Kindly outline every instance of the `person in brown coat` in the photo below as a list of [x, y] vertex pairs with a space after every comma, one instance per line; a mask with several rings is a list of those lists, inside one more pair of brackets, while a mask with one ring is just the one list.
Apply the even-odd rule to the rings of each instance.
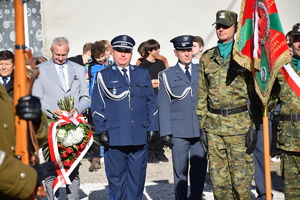
[[[55, 166], [53, 162], [45, 163], [34, 168], [23, 163], [15, 157], [15, 153], [16, 135], [14, 123], [13, 104], [12, 100], [8, 95], [4, 87], [0, 83], [0, 106], [1, 110], [0, 123], [1, 124], [0, 129], [0, 199], [6, 200], [25, 199], [33, 193], [37, 185], [37, 182], [40, 181], [49, 175], [55, 174]], [[32, 120], [34, 125], [37, 129], [37, 137], [40, 144], [44, 141], [47, 136], [48, 127], [46, 115], [42, 114], [39, 98], [29, 95], [19, 99], [18, 104], [16, 107], [16, 112], [20, 119]]]

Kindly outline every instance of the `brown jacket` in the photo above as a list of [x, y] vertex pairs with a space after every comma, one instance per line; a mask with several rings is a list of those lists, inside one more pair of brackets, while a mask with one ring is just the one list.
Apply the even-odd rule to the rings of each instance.
[[[13, 106], [13, 101], [8, 95], [5, 89], [1, 83], [0, 85], [0, 106], [1, 110], [0, 121], [0, 199], [2, 200], [24, 199], [28, 197], [32, 194], [36, 186], [37, 179], [37, 175], [35, 170], [31, 167], [22, 163], [14, 157], [14, 152], [16, 140], [14, 121]], [[43, 115], [43, 119], [40, 127], [38, 131], [37, 136], [41, 143], [47, 136], [47, 120], [45, 115]]]

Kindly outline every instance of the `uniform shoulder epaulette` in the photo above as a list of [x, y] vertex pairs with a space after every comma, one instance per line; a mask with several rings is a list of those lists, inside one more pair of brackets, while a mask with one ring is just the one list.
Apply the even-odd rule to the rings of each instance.
[[209, 52], [214, 50], [215, 48], [216, 47], [211, 47], [213, 48], [210, 48], [204, 51], [203, 54], [205, 54]]
[[118, 67], [115, 65], [110, 65], [112, 66], [106, 67], [104, 68], [99, 71], [103, 71], [110, 70], [108, 71], [112, 70], [113, 71], [118, 70]]
[[162, 71], [162, 72], [166, 72], [170, 70], [172, 68], [173, 68], [173, 66], [168, 68], [167, 68], [163, 70]]

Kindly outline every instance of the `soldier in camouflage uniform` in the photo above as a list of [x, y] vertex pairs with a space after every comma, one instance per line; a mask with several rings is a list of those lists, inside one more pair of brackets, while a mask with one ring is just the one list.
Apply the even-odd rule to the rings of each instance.
[[[300, 199], [300, 99], [298, 95], [294, 92], [286, 81], [280, 72], [277, 77], [279, 84], [277, 90], [277, 94], [276, 98], [277, 104], [281, 102], [280, 114], [277, 116], [279, 120], [277, 136], [277, 147], [281, 149], [282, 152], [281, 157], [281, 166], [282, 174], [284, 181], [284, 192], [286, 200], [291, 200]], [[300, 69], [300, 23], [298, 23], [293, 26], [292, 35], [292, 43], [293, 57], [291, 62], [289, 64], [291, 65], [284, 67], [289, 67], [291, 71], [295, 72], [298, 79], [295, 81], [299, 83]]]
[[[247, 200], [251, 199], [250, 187], [254, 172], [253, 152], [255, 141], [251, 139], [252, 144], [247, 147], [245, 145], [245, 138], [249, 127], [254, 127], [253, 121], [248, 111], [247, 102], [252, 102], [250, 108], [253, 118], [261, 119], [261, 115], [255, 117], [256, 113], [261, 113], [261, 107], [253, 104], [260, 101], [254, 90], [253, 79], [251, 72], [240, 66], [232, 59], [232, 51], [237, 25], [237, 14], [230, 11], [222, 10], [217, 12], [216, 18], [216, 34], [219, 40], [218, 45], [204, 52], [200, 60], [199, 69], [199, 83], [197, 113], [200, 121], [201, 130], [205, 130], [205, 132], [201, 131], [201, 134], [206, 133], [207, 135], [209, 165], [210, 176], [213, 187], [214, 198], [217, 200], [223, 200], [242, 199]], [[260, 122], [258, 121], [255, 127], [259, 127]], [[256, 128], [254, 128], [256, 134]]]
[[[0, 192], [0, 200], [34, 199], [32, 195], [37, 187], [37, 182], [42, 180], [51, 175], [56, 174], [55, 168], [55, 164], [52, 162], [43, 163], [43, 164], [32, 167], [23, 163], [15, 157], [16, 141], [16, 133], [13, 110], [13, 100], [8, 95], [4, 86], [0, 83], [0, 106], [1, 110], [0, 123]], [[42, 144], [47, 137], [48, 127], [46, 115], [42, 114], [40, 100], [36, 97], [29, 95], [19, 99], [18, 104], [15, 108], [16, 112], [20, 119], [28, 120], [32, 120], [34, 126], [36, 130], [38, 142]]]

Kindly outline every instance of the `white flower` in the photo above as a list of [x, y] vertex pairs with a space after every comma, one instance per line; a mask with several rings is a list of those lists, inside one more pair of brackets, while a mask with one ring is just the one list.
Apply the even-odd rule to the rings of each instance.
[[66, 131], [62, 129], [58, 129], [57, 134], [56, 133], [58, 141], [63, 141], [65, 139], [66, 135]]
[[72, 146], [72, 145], [80, 143], [83, 140], [84, 136], [84, 129], [80, 127], [77, 127], [75, 131], [73, 130], [69, 131], [67, 136], [63, 142], [62, 143], [64, 146], [69, 147], [67, 146]]

